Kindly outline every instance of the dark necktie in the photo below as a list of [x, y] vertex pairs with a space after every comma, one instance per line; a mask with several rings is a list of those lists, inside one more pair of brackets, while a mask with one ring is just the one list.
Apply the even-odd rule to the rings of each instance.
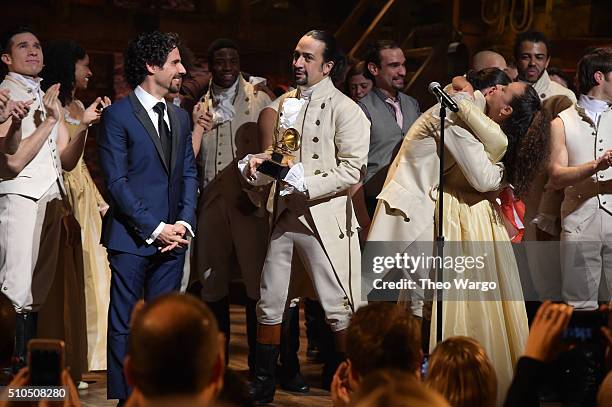
[[160, 138], [165, 161], [169, 168], [171, 162], [171, 154], [172, 146], [171, 135], [165, 120], [164, 119], [165, 104], [162, 102], [158, 102], [152, 109], [157, 113], [158, 117], [158, 130]]

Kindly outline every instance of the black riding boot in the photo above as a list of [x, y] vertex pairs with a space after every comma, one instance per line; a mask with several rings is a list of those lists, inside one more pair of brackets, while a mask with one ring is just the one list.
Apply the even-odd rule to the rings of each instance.
[[36, 338], [37, 332], [37, 321], [38, 313], [31, 312], [29, 313], [17, 313], [16, 320], [15, 355], [18, 361], [15, 365], [15, 372], [16, 372], [27, 365], [27, 347], [30, 340]]
[[279, 354], [279, 345], [262, 344], [257, 341], [255, 348], [255, 355], [256, 359], [255, 370], [255, 376], [250, 386], [250, 395], [254, 402], [258, 404], [267, 404], [273, 401], [276, 388], [275, 374], [276, 366]]
[[227, 365], [229, 362], [229, 351], [230, 329], [230, 312], [229, 296], [225, 296], [221, 300], [213, 302], [205, 302], [215, 316], [219, 327], [219, 330], [224, 333], [225, 337], [225, 361]]
[[246, 304], [246, 325], [248, 348], [248, 362], [249, 372], [251, 376], [254, 374], [255, 368], [255, 351], [257, 335], [257, 324], [256, 307], [257, 301], [247, 297]]
[[310, 388], [300, 373], [300, 365], [298, 357], [300, 328], [299, 330], [299, 306], [296, 306], [287, 308], [282, 326], [282, 332], [280, 350], [280, 380], [281, 388], [288, 391], [302, 393], [308, 393]]

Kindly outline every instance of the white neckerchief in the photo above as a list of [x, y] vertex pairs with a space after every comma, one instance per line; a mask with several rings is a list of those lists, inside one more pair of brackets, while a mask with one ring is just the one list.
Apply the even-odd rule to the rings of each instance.
[[288, 129], [294, 127], [297, 121], [298, 115], [304, 104], [308, 102], [312, 97], [313, 94], [319, 86], [325, 79], [309, 87], [303, 86], [299, 86], [299, 99], [294, 97], [285, 99], [282, 106], [282, 114], [280, 117], [280, 125], [281, 129]]
[[213, 82], [212, 83], [212, 90], [211, 95], [214, 103], [212, 109], [213, 121], [216, 125], [227, 121], [231, 121], [234, 117], [236, 112], [233, 104], [237, 91], [238, 83], [241, 77], [238, 77], [234, 83], [234, 84], [227, 88], [220, 87]]
[[600, 117], [603, 112], [609, 109], [610, 105], [605, 101], [598, 99], [596, 99], [584, 94], [581, 94], [577, 104], [584, 109], [586, 115], [597, 125]]
[[320, 87], [320, 84], [324, 82], [326, 78], [323, 78], [322, 80], [315, 84], [309, 87], [305, 86], [298, 86], [300, 94], [300, 98], [308, 100], [310, 100], [314, 91], [319, 87]]
[[41, 88], [40, 84], [43, 79], [39, 77], [34, 77], [22, 75], [18, 73], [9, 71], [7, 75], [22, 83], [24, 85], [32, 89], [34, 96], [41, 107], [41, 109], [44, 109], [43, 104]]

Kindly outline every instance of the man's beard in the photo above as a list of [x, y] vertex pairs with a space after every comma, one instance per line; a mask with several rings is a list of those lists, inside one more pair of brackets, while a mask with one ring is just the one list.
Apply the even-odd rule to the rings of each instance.
[[306, 71], [302, 71], [303, 73], [303, 77], [299, 79], [296, 76], [295, 71], [294, 74], [294, 81], [296, 85], [298, 85], [302, 86], [307, 85], [308, 81], [308, 75]]
[[182, 81], [180, 81], [179, 80], [178, 85], [175, 86], [174, 81], [176, 79], [181, 79], [181, 77], [177, 77], [172, 79], [168, 88], [170, 94], [171, 93], [175, 93], [179, 92], [182, 84]]
[[404, 89], [405, 85], [405, 78], [403, 77], [401, 78], [402, 80], [402, 81], [401, 85], [396, 85], [396, 83], [395, 81], [401, 77], [397, 77], [398, 78], [393, 78], [391, 83], [392, 87], [393, 88], [398, 91], [402, 91]]
[[520, 72], [517, 78], [523, 81], [531, 84], [535, 84], [543, 75], [546, 70], [547, 69], [544, 69], [539, 72], [537, 77], [532, 81], [527, 79], [527, 75], [522, 75]]

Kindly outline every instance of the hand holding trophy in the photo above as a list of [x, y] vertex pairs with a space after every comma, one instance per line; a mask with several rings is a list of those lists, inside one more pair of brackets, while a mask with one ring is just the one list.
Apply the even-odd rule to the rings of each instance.
[[272, 150], [270, 159], [266, 160], [258, 167], [258, 171], [277, 180], [283, 179], [289, 170], [289, 163], [296, 157], [291, 153], [293, 153], [299, 150], [301, 145], [301, 134], [294, 128], [288, 128], [283, 132], [282, 137], [276, 137], [276, 142], [271, 148]]

